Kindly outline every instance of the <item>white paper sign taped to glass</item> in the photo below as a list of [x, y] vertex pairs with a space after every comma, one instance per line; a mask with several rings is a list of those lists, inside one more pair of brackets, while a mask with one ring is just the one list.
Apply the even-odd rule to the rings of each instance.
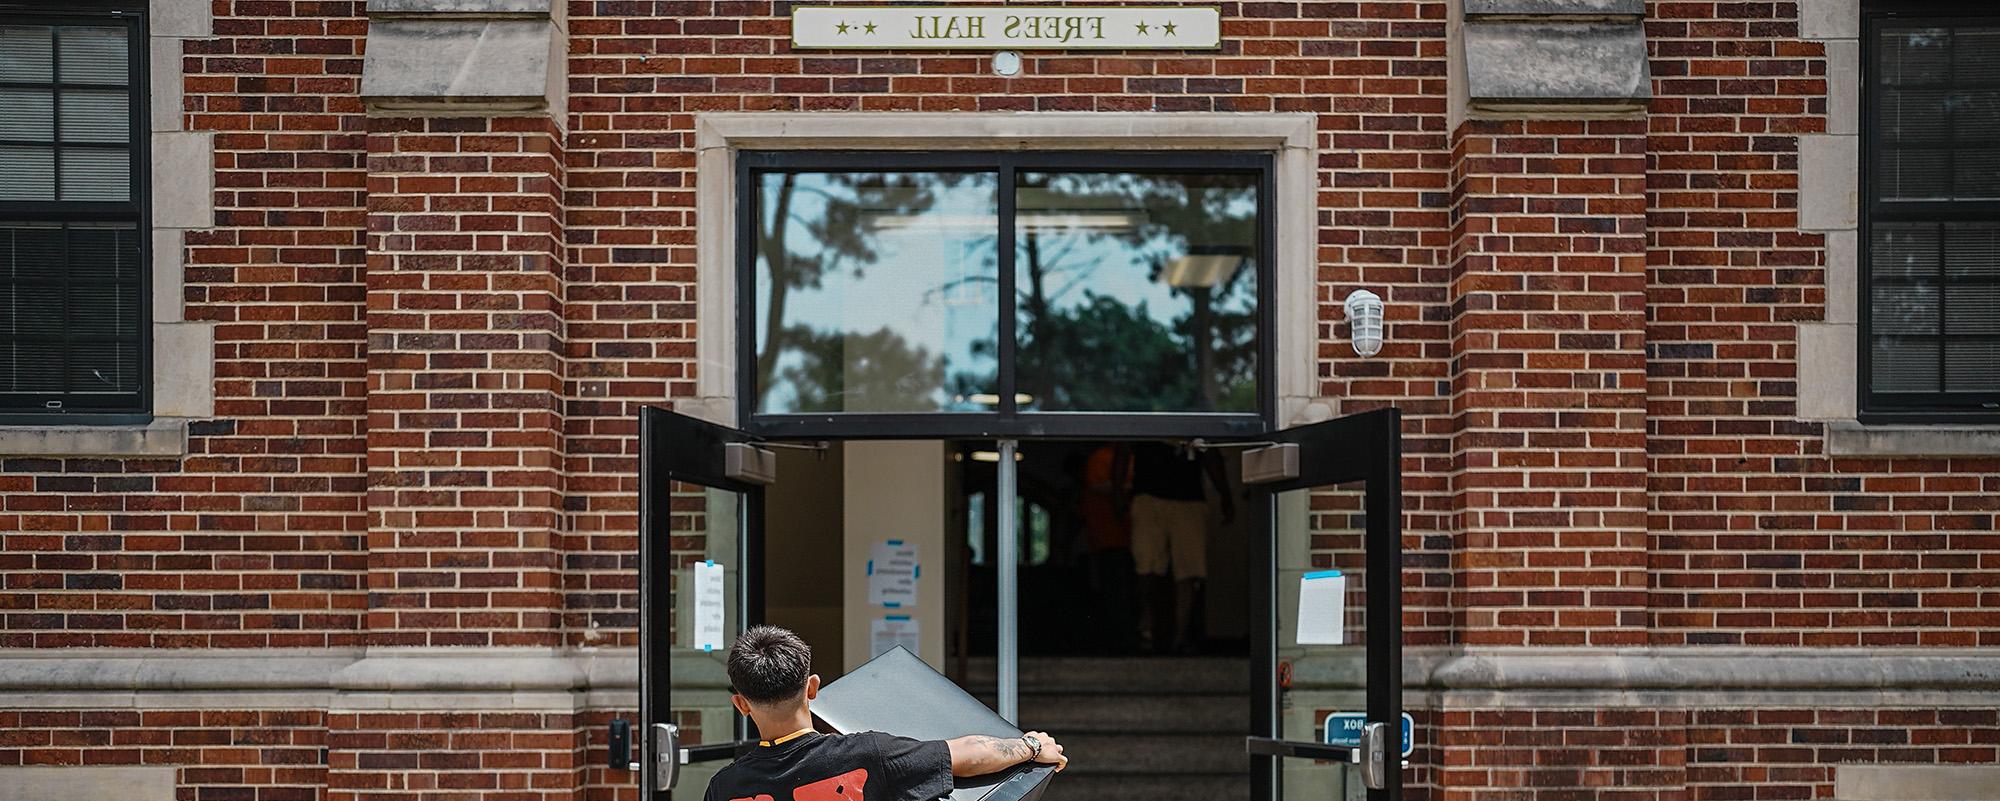
[[725, 649], [724, 637], [726, 604], [725, 571], [723, 566], [711, 560], [693, 564], [693, 595], [694, 602], [691, 647], [705, 652]]
[[913, 653], [920, 653], [920, 623], [908, 615], [890, 615], [871, 621], [870, 655], [871, 659], [896, 647], [900, 646]]
[[917, 544], [899, 539], [879, 541], [872, 546], [870, 559], [866, 567], [868, 582], [868, 602], [873, 605], [895, 608], [915, 606], [918, 599], [918, 581], [920, 574]]
[[797, 6], [792, 9], [792, 42], [794, 49], [852, 49], [891, 50], [966, 49], [1063, 50], [1119, 49], [1192, 50], [1220, 48], [1220, 12], [1217, 6], [1125, 6], [1119, 7], [991, 6], [840, 6]]
[[1297, 643], [1303, 645], [1346, 645], [1344, 633], [1346, 578], [1339, 570], [1323, 570], [1305, 573], [1301, 579], [1297, 620]]

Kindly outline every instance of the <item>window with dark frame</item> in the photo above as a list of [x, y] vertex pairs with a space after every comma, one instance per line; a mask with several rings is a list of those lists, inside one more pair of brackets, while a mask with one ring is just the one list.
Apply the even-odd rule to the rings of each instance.
[[879, 430], [900, 436], [996, 433], [1222, 436], [1264, 431], [1271, 405], [1270, 157], [1255, 153], [907, 153], [750, 150], [739, 155], [739, 387], [747, 428], [774, 437]]
[[1986, 4], [1916, 6], [1886, 3], [1869, 9], [1866, 34], [1866, 124], [1863, 131], [1863, 261], [1861, 293], [1861, 412], [1866, 418], [1899, 420], [2000, 419], [2000, 14], [1936, 16], [1938, 9], [1986, 10]]
[[146, 176], [144, 34], [141, 6], [78, 10], [76, 4], [0, 4], [0, 146], [0, 419], [11, 421], [102, 416], [113, 422], [145, 415], [149, 404], [150, 336], [144, 180]]

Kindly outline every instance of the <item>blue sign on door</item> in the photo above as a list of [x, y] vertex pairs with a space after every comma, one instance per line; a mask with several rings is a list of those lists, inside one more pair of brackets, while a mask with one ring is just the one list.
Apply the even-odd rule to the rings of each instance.
[[[1345, 747], [1360, 747], [1362, 733], [1367, 723], [1366, 713], [1333, 713], [1326, 718], [1322, 737], [1326, 744]], [[1408, 758], [1414, 751], [1414, 720], [1407, 712], [1401, 716], [1402, 730], [1401, 752], [1403, 757]]]

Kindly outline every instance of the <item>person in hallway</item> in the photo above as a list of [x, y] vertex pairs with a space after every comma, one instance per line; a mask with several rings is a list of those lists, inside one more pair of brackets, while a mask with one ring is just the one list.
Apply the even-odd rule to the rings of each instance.
[[792, 631], [772, 626], [758, 626], [745, 631], [734, 643], [725, 662], [735, 708], [754, 722], [761, 739], [759, 746], [716, 773], [707, 788], [704, 801], [932, 801], [952, 793], [954, 776], [983, 776], [1029, 760], [1055, 765], [1058, 772], [1068, 764], [1061, 745], [1044, 732], [1030, 732], [1016, 739], [975, 735], [940, 741], [921, 741], [875, 732], [825, 734], [814, 731], [810, 704], [819, 691], [821, 677], [811, 672], [811, 648]]
[[1108, 443], [1097, 446], [1081, 457], [1075, 478], [1081, 487], [1076, 503], [1084, 540], [1087, 574], [1096, 612], [1105, 616], [1104, 627], [1115, 634], [1102, 641], [1111, 653], [1129, 653], [1135, 646], [1136, 629], [1133, 611], [1133, 562], [1131, 548], [1131, 521], [1120, 504], [1130, 496], [1132, 471], [1126, 445]]
[[1201, 636], [1194, 614], [1207, 572], [1208, 507], [1206, 488], [1211, 483], [1218, 494], [1224, 521], [1233, 520], [1234, 502], [1221, 462], [1213, 453], [1199, 453], [1167, 442], [1140, 443], [1131, 449], [1132, 473], [1130, 510], [1133, 558], [1142, 596], [1140, 631], [1142, 646], [1152, 650], [1168, 648], [1177, 653], [1194, 653]]

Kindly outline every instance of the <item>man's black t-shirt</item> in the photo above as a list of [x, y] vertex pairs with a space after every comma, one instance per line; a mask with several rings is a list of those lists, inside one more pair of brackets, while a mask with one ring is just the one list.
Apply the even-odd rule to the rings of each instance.
[[944, 741], [921, 741], [875, 732], [846, 734], [807, 734], [769, 746], [759, 746], [720, 771], [709, 783], [704, 801], [933, 801], [950, 793], [953, 787], [949, 749]]

